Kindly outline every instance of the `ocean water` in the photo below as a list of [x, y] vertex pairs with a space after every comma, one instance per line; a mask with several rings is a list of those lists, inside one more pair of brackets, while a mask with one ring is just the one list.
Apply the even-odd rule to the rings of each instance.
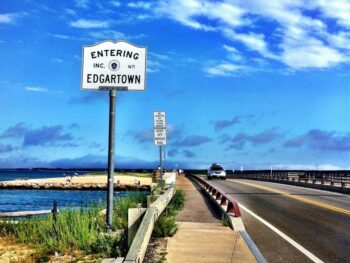
[[46, 171], [38, 171], [18, 170], [12, 170], [6, 171], [2, 170], [4, 171], [0, 171], [0, 181], [5, 181], [14, 180], [17, 178], [26, 178], [33, 179], [48, 178], [63, 177], [67, 175], [72, 175], [75, 173], [79, 174], [77, 175], [82, 175], [88, 173], [85, 171], [52, 171], [54, 170]]
[[[61, 190], [8, 190], [0, 189], [0, 212], [5, 212], [24, 211], [35, 210], [52, 209], [54, 200], [58, 202], [59, 209], [66, 207], [78, 207], [101, 201], [106, 202], [106, 190], [99, 191], [73, 190], [75, 191]], [[77, 171], [67, 171], [0, 171], [0, 181], [13, 180], [17, 178], [28, 178], [32, 179], [37, 178], [43, 178], [64, 177], [64, 174], [71, 175]], [[115, 197], [124, 197], [128, 192], [114, 192]], [[81, 176], [87, 172], [76, 172]]]

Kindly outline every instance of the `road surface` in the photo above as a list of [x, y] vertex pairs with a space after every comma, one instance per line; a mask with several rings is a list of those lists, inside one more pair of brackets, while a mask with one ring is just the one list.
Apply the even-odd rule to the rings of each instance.
[[350, 196], [342, 194], [319, 190], [267, 182], [239, 179], [227, 179], [226, 181], [216, 180], [211, 181], [236, 198], [239, 203], [243, 221], [247, 231], [268, 262], [322, 262], [341, 263], [350, 262]]

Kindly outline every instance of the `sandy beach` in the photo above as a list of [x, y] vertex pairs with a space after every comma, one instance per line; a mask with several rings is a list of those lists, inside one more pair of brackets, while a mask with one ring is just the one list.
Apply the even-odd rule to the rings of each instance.
[[[28, 181], [26, 182], [41, 183], [65, 183], [67, 182], [84, 184], [87, 183], [93, 183], [102, 184], [107, 183], [107, 175], [79, 175], [81, 176], [76, 176], [64, 178], [65, 177], [59, 178], [35, 179], [26, 180]], [[134, 176], [122, 175], [115, 174], [114, 179], [114, 183], [117, 183], [119, 181], [120, 184], [125, 185], [130, 184], [134, 184], [135, 180], [140, 181], [141, 185], [150, 185], [152, 180], [151, 178], [139, 177]]]
[[[38, 189], [36, 188], [45, 189], [96, 189], [105, 188], [107, 185], [107, 175], [103, 175], [99, 174], [97, 175], [91, 174], [93, 175], [86, 175], [72, 176], [52, 178], [34, 179], [26, 179], [28, 180], [19, 179], [11, 181], [6, 181], [0, 182], [0, 188], [31, 188]], [[143, 177], [128, 175], [119, 174], [115, 174], [114, 179], [114, 184], [115, 188], [142, 188], [149, 187], [152, 181], [151, 177]]]

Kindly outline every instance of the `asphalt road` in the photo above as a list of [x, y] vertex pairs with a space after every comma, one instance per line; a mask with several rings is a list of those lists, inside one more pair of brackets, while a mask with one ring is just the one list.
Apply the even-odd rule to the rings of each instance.
[[[242, 218], [247, 231], [268, 262], [323, 262], [340, 263], [350, 262], [350, 196], [331, 192], [280, 184], [249, 180], [229, 179], [225, 181], [215, 180], [210, 181], [222, 188], [225, 192], [231, 194], [241, 205]], [[242, 207], [243, 206], [282, 232], [287, 238], [283, 238]], [[294, 246], [287, 242], [288, 237], [294, 241]]]

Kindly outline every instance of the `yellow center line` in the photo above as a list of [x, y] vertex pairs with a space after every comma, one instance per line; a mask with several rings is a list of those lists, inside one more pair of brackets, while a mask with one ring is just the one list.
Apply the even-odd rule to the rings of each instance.
[[298, 196], [285, 192], [277, 190], [267, 187], [258, 185], [251, 183], [236, 181], [237, 183], [253, 187], [257, 188], [271, 192], [277, 193], [284, 196], [306, 203], [321, 207], [327, 209], [341, 213], [345, 214], [350, 215], [350, 210], [344, 209], [327, 204], [315, 201]]

